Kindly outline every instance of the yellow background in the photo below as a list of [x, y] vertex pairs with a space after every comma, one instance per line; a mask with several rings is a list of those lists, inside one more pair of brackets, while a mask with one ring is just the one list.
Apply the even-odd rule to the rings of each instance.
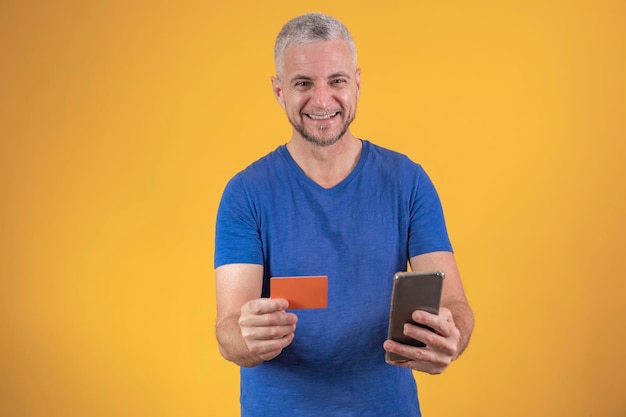
[[238, 414], [238, 369], [219, 357], [214, 336], [213, 232], [216, 209], [225, 181], [249, 163], [288, 140], [290, 129], [270, 90], [273, 40], [284, 21], [298, 14], [319, 9], [345, 21], [358, 43], [363, 90], [353, 133], [406, 154], [424, 165], [438, 187], [477, 325], [471, 346], [463, 357], [442, 376], [417, 375], [425, 416], [518, 416], [623, 417], [626, 413], [626, 287], [623, 269], [626, 223], [626, 2], [618, 0], [332, 2], [226, 1], [198, 2], [1, 0], [0, 11], [0, 416], [234, 416]]

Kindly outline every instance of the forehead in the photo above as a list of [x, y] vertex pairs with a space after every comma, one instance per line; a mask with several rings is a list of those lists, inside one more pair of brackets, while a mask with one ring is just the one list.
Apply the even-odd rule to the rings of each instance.
[[286, 76], [295, 72], [321, 76], [339, 71], [355, 71], [355, 64], [348, 44], [343, 39], [334, 39], [326, 41], [320, 41], [304, 44], [288, 44], [284, 53], [284, 71]]

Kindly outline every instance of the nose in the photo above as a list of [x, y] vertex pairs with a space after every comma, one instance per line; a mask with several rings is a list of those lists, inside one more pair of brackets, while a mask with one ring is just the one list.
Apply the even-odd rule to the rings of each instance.
[[323, 85], [319, 85], [314, 88], [312, 92], [311, 103], [315, 106], [324, 109], [329, 108], [333, 100], [333, 95], [332, 88], [324, 83]]

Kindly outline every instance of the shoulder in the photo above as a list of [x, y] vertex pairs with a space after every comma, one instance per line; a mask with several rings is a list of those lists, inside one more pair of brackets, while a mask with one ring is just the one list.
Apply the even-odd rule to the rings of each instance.
[[256, 178], [261, 174], [267, 174], [276, 170], [281, 160], [283, 159], [284, 145], [281, 145], [272, 151], [248, 165], [248, 166], [236, 174], [235, 177], [241, 177], [247, 179], [252, 179]]
[[236, 173], [230, 180], [227, 185], [227, 189], [238, 188], [248, 188], [253, 189], [270, 185], [273, 178], [280, 174], [281, 168], [285, 166], [283, 154], [284, 150], [284, 145], [282, 145], [250, 164], [242, 170]]
[[419, 163], [413, 161], [405, 154], [381, 146], [365, 140], [363, 140], [364, 145], [367, 149], [368, 155], [368, 159], [379, 173], [388, 173], [389, 175], [407, 177], [419, 177], [426, 174], [423, 168]]

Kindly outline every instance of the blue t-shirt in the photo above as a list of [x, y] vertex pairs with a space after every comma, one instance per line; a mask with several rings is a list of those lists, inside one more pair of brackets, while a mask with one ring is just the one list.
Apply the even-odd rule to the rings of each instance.
[[287, 413], [290, 417], [335, 416], [347, 417], [420, 416], [415, 381], [410, 370], [385, 363], [383, 343], [386, 339], [393, 273], [406, 270], [409, 257], [431, 252], [452, 250], [447, 232], [439, 198], [432, 183], [422, 168], [403, 155], [363, 141], [361, 156], [354, 170], [338, 185], [326, 190], [307, 177], [292, 158], [284, 145], [257, 161], [235, 176], [226, 186], [218, 212], [216, 230], [215, 267], [233, 263], [250, 263], [264, 265], [263, 296], [269, 296], [269, 278], [275, 276], [328, 275], [328, 309], [297, 310], [298, 322], [294, 340], [278, 357], [252, 368], [241, 368], [241, 409], [243, 417], [263, 417]]

